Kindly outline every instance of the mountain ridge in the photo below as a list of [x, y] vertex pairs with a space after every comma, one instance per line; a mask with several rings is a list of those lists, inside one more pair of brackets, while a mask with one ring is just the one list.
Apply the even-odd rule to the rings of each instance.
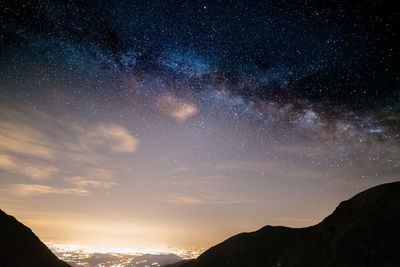
[[20, 222], [14, 217], [5, 213], [5, 212], [0, 209], [0, 266], [5, 267], [22, 267], [26, 266], [39, 267], [47, 266], [56, 267], [67, 267], [71, 266], [57, 258], [45, 244], [41, 242], [39, 238], [32, 232], [32, 230]]
[[373, 187], [357, 194], [351, 198], [341, 202], [335, 210], [318, 224], [304, 228], [292, 228], [281, 226], [265, 226], [255, 232], [241, 233], [231, 237], [207, 250], [197, 258], [187, 262], [174, 264], [179, 267], [228, 266], [254, 267], [261, 266], [293, 266], [297, 267], [304, 266], [327, 266], [367, 266], [400, 266], [400, 246], [398, 242], [400, 238], [400, 182], [394, 182]]

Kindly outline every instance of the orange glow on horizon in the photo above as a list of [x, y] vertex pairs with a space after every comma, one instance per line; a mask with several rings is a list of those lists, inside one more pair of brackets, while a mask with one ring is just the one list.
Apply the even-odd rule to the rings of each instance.
[[78, 251], [89, 255], [94, 253], [115, 254], [139, 255], [148, 254], [161, 255], [174, 254], [184, 259], [196, 258], [206, 249], [202, 248], [197, 248], [185, 249], [170, 247], [141, 247], [135, 248], [113, 247], [94, 247], [82, 245], [64, 243], [60, 243], [53, 241], [45, 241], [44, 243], [54, 252], [63, 253], [74, 252]]

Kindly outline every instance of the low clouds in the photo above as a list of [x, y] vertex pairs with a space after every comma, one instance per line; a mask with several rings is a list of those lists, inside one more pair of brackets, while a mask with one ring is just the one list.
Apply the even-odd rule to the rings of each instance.
[[[4, 184], [6, 180], [0, 181], [3, 186], [9, 189], [4, 193], [16, 196], [28, 196], [56, 194], [83, 196], [89, 196], [94, 189], [108, 189], [117, 184], [114, 180], [114, 173], [110, 164], [110, 153], [117, 155], [137, 152], [138, 140], [125, 128], [116, 124], [106, 123], [98, 123], [86, 125], [77, 121], [58, 120], [47, 114], [32, 110], [28, 113], [24, 106], [16, 107], [0, 106], [0, 110], [4, 112], [0, 119], [0, 173], [5, 177], [12, 177], [12, 183]], [[32, 183], [25, 182], [27, 177]]]
[[70, 179], [69, 177], [69, 182], [78, 188], [94, 187], [95, 188], [109, 188], [116, 184], [116, 183], [109, 181], [100, 180], [88, 179], [81, 177], [71, 177]]
[[177, 97], [171, 94], [165, 94], [157, 97], [157, 105], [160, 111], [165, 114], [173, 118], [179, 122], [184, 122], [197, 113], [198, 111], [197, 107], [192, 103], [187, 100]]
[[8, 187], [8, 191], [13, 195], [20, 197], [27, 197], [39, 195], [60, 194], [65, 195], [86, 196], [90, 194], [90, 193], [87, 189], [78, 187], [74, 188], [57, 188], [52, 186], [37, 184], [13, 184]]
[[0, 169], [10, 172], [24, 175], [33, 179], [34, 180], [44, 180], [48, 178], [54, 174], [58, 172], [58, 168], [51, 166], [37, 166], [12, 156], [4, 154], [0, 154]]
[[167, 201], [170, 203], [180, 205], [201, 205], [205, 203], [205, 200], [202, 198], [194, 196], [188, 195], [172, 195], [167, 197]]
[[[54, 157], [51, 145], [46, 137], [43, 133], [36, 129], [18, 121], [6, 121], [0, 119], [0, 152], [3, 151], [7, 152], [27, 154], [29, 155], [50, 158]], [[4, 110], [3, 107], [0, 111], [3, 112], [9, 112], [9, 110]], [[25, 114], [16, 114], [19, 115], [23, 118]]]
[[37, 184], [13, 184], [7, 187], [7, 191], [15, 196], [22, 197], [27, 197], [39, 195], [48, 195], [52, 194], [61, 195], [67, 195], [80, 196], [82, 197], [91, 195], [91, 189], [98, 188], [108, 189], [117, 184], [109, 179], [103, 179], [100, 177], [86, 178], [77, 176], [64, 179], [66, 182], [66, 187], [59, 187], [47, 185]]
[[11, 184], [6, 187], [5, 193], [19, 197], [27, 197], [43, 195], [70, 195], [83, 197], [92, 195], [93, 189], [109, 189], [118, 184], [112, 180], [114, 180], [114, 174], [112, 171], [105, 169], [99, 168], [90, 170], [84, 177], [80, 176], [68, 177], [56, 180], [56, 185], [32, 184]]
[[[95, 126], [82, 136], [82, 140], [84, 144], [89, 144], [97, 146], [103, 146], [114, 152], [126, 152], [131, 153], [136, 151], [138, 140], [132, 136], [126, 128], [113, 124], [104, 123], [100, 123]], [[84, 129], [85, 133], [88, 130]]]
[[253, 202], [254, 201], [248, 198], [243, 198], [237, 195], [229, 194], [225, 192], [218, 192], [218, 194], [214, 194], [201, 192], [189, 194], [172, 194], [166, 197], [166, 201], [172, 204], [179, 205], [233, 205], [244, 204]]

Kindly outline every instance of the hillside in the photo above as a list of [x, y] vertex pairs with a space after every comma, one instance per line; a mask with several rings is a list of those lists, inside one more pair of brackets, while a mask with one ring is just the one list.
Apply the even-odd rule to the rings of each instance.
[[202, 254], [197, 259], [174, 266], [186, 267], [237, 266], [243, 267], [248, 266], [254, 267], [260, 266], [292, 266], [301, 267], [306, 266], [310, 267], [331, 266], [358, 266], [363, 267], [372, 266], [400, 266], [400, 182], [395, 182], [374, 187], [358, 194], [352, 198], [341, 203], [334, 212], [317, 225], [305, 228], [299, 228], [295, 229], [286, 227], [266, 226], [255, 232], [238, 234], [211, 248]]
[[68, 267], [69, 265], [57, 258], [39, 239], [30, 229], [18, 221], [13, 217], [8, 215], [1, 210], [0, 211], [0, 266], [5, 267], [21, 267], [25, 266], [40, 267], [46, 266], [59, 267]]

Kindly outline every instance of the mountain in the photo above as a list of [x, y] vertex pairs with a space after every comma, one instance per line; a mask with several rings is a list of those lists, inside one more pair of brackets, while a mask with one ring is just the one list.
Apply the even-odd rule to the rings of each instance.
[[167, 265], [161, 267], [179, 267], [183, 265], [183, 264], [191, 261], [193, 261], [189, 259], [185, 259], [171, 264], [167, 264]]
[[30, 229], [18, 221], [13, 217], [8, 215], [1, 210], [0, 211], [0, 266], [5, 267], [23, 267], [27, 266], [38, 267], [48, 266], [55, 267], [68, 267], [69, 265], [57, 258], [39, 239]]
[[67, 261], [69, 265], [76, 267], [81, 267], [83, 263], [86, 266], [114, 266], [137, 267], [142, 267], [151, 266], [151, 267], [164, 266], [176, 262], [182, 261], [182, 258], [176, 255], [172, 254], [150, 254], [136, 255], [129, 253], [117, 253], [113, 252], [103, 253], [87, 253], [86, 251], [74, 250], [69, 251], [64, 249], [61, 251], [55, 251], [55, 254], [60, 256], [63, 260]]
[[341, 203], [334, 212], [317, 225], [305, 228], [295, 228], [266, 226], [255, 232], [238, 234], [207, 250], [196, 259], [173, 266], [186, 267], [210, 267], [215, 266], [222, 267], [226, 266], [233, 267], [259, 267], [263, 266], [316, 267], [351, 267], [373, 267], [378, 266], [389, 267], [400, 266], [400, 182], [395, 182], [374, 187], [358, 194], [352, 198]]
[[134, 259], [135, 265], [133, 266], [137, 267], [156, 266], [164, 266], [182, 260], [182, 258], [178, 256], [173, 254], [164, 255], [160, 255], [144, 254], [146, 255], [139, 256]]

